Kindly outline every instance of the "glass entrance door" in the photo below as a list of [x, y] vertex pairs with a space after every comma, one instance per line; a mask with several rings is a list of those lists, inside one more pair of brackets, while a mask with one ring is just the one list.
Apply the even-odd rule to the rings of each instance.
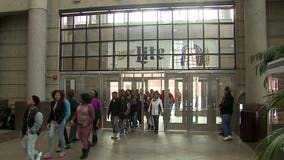
[[112, 98], [112, 92], [117, 92], [119, 93], [121, 85], [120, 75], [106, 75], [108, 76], [103, 76], [103, 83], [104, 89], [102, 91], [103, 96], [102, 97], [102, 101], [104, 106], [103, 115], [103, 127], [106, 128], [111, 128], [111, 121], [107, 114], [108, 114], [109, 106], [110, 102]]
[[186, 131], [187, 129], [188, 121], [188, 117], [187, 96], [187, 89], [186, 76], [178, 74], [167, 74], [166, 77], [165, 87], [165, 91], [162, 92], [163, 98], [164, 96], [163, 102], [165, 110], [164, 113], [165, 128], [167, 131], [174, 130], [182, 130]]

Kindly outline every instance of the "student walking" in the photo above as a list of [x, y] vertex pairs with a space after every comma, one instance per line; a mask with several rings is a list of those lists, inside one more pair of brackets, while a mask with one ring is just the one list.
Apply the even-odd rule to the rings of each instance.
[[97, 132], [99, 128], [100, 124], [98, 124], [102, 122], [102, 116], [103, 106], [99, 98], [98, 97], [98, 92], [96, 90], [92, 90], [91, 92], [92, 98], [93, 98], [92, 103], [91, 103], [94, 108], [95, 112], [95, 117], [93, 125], [93, 133], [92, 142], [92, 146], [95, 146], [98, 140]]
[[39, 111], [38, 106], [40, 102], [40, 98], [34, 95], [30, 97], [29, 97], [27, 101], [27, 106], [29, 107], [25, 110], [24, 115], [22, 129], [22, 146], [23, 150], [27, 153], [27, 159], [30, 160], [40, 160], [42, 154], [43, 153], [36, 150], [35, 149], [35, 144], [37, 140], [39, 133], [40, 135], [43, 120], [43, 116], [41, 112]]
[[51, 103], [50, 107], [50, 111], [49, 116], [47, 128], [50, 129], [49, 134], [49, 152], [45, 155], [42, 157], [45, 159], [52, 159], [54, 158], [53, 154], [54, 150], [54, 146], [55, 134], [58, 129], [59, 138], [61, 147], [61, 151], [59, 155], [59, 158], [62, 158], [66, 156], [65, 149], [64, 150], [65, 143], [64, 134], [65, 122], [64, 118], [66, 113], [66, 107], [64, 101], [64, 96], [62, 91], [58, 90], [54, 90], [52, 93], [52, 98], [54, 99]]
[[109, 106], [108, 117], [111, 115], [111, 120], [113, 131], [113, 136], [110, 138], [116, 140], [120, 140], [120, 133], [119, 120], [120, 122], [119, 118], [121, 109], [120, 110], [121, 105], [120, 101], [117, 96], [118, 96], [118, 93], [116, 92], [112, 92], [112, 99]]
[[77, 126], [79, 139], [81, 140], [82, 144], [82, 154], [80, 158], [81, 159], [86, 159], [88, 156], [89, 151], [91, 143], [90, 145], [90, 142], [88, 140], [89, 137], [93, 128], [93, 121], [95, 117], [95, 113], [94, 109], [91, 104], [92, 98], [88, 93], [84, 93], [82, 94], [81, 95], [81, 102], [77, 108], [77, 109], [72, 118], [71, 125], [74, 125], [74, 121], [77, 120]]
[[[68, 91], [67, 96], [67, 100], [69, 101], [71, 110], [70, 121], [71, 121], [73, 116], [76, 111], [77, 107], [79, 104], [77, 100], [75, 98], [75, 91], [72, 89]], [[70, 126], [69, 137], [69, 141], [70, 143], [74, 143], [77, 139], [76, 137], [77, 131], [77, 121], [74, 121], [74, 125], [72, 125]]]
[[159, 93], [155, 91], [154, 96], [150, 104], [149, 111], [150, 115], [153, 116], [154, 122], [154, 128], [155, 128], [154, 132], [157, 133], [158, 133], [159, 125], [159, 115], [162, 114], [163, 116], [163, 105], [162, 101], [159, 97]]

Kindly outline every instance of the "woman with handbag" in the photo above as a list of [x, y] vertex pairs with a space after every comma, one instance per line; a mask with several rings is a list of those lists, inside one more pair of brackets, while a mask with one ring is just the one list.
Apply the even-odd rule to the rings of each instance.
[[154, 124], [154, 128], [155, 128], [154, 132], [157, 134], [158, 133], [159, 125], [159, 117], [160, 113], [162, 116], [164, 111], [163, 109], [163, 105], [162, 100], [158, 97], [160, 97], [159, 93], [156, 91], [154, 94], [154, 96], [150, 104], [149, 110], [150, 116], [153, 116]]

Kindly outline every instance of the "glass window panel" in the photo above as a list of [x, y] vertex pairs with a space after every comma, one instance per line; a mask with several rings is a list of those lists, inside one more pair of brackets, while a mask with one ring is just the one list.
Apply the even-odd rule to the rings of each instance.
[[185, 55], [178, 55], [174, 56], [174, 69], [188, 69], [188, 56], [187, 54]]
[[102, 41], [106, 41], [113, 40], [113, 28], [102, 28], [101, 31], [101, 39]]
[[202, 9], [189, 9], [188, 12], [188, 22], [191, 23], [199, 23], [203, 22], [203, 14]]
[[168, 24], [172, 23], [172, 11], [159, 11], [158, 14], [158, 22], [161, 24]]
[[87, 40], [90, 41], [99, 41], [99, 29], [88, 29], [87, 32]]
[[127, 56], [115, 56], [115, 70], [126, 70], [127, 68]]
[[94, 27], [99, 26], [99, 15], [91, 15], [87, 16], [87, 27]]
[[61, 63], [62, 67], [62, 70], [72, 70], [72, 58], [62, 58], [62, 65]]
[[101, 43], [101, 55], [104, 56], [112, 56], [113, 54], [113, 43], [111, 42], [103, 42], [105, 43]]
[[172, 39], [172, 25], [159, 25], [159, 36], [158, 34], [159, 38], [160, 39]]
[[132, 55], [141, 55], [142, 53], [142, 41], [130, 41], [129, 44], [129, 54]]
[[74, 55], [77, 56], [85, 56], [85, 44], [75, 44], [74, 46], [75, 50]]
[[157, 63], [156, 56], [150, 56], [146, 62], [144, 59], [144, 70], [157, 70]]
[[205, 68], [219, 68], [219, 56], [217, 55], [209, 55], [205, 54], [204, 60], [205, 66]]
[[203, 13], [204, 15], [204, 22], [218, 22], [218, 10], [216, 9], [204, 9]]
[[174, 23], [187, 23], [187, 10], [174, 10], [173, 13], [173, 17]]
[[165, 55], [161, 56], [161, 59], [159, 59], [159, 69], [173, 69], [172, 64], [172, 55]]
[[170, 40], [160, 40], [159, 43], [159, 55], [162, 56], [165, 54], [172, 54], [172, 41]]
[[129, 27], [129, 39], [132, 40], [142, 40], [142, 26], [134, 26], [136, 27], [132, 26], [134, 27]]
[[156, 24], [157, 22], [157, 11], [144, 11], [143, 16], [143, 20], [144, 24]]
[[144, 39], [157, 39], [157, 26], [144, 26]]
[[203, 54], [203, 40], [189, 40], [189, 44], [188, 51], [189, 49], [189, 54]]
[[175, 25], [174, 28], [174, 39], [187, 39], [187, 25]]
[[219, 16], [220, 22], [234, 22], [234, 9], [223, 9], [219, 10]]
[[219, 52], [224, 53], [234, 53], [234, 40], [220, 40], [220, 49], [221, 51]]
[[124, 42], [115, 42], [115, 55], [119, 56], [126, 55], [127, 55], [127, 42], [126, 41]]
[[223, 38], [233, 38], [234, 36], [234, 26], [230, 24], [224, 24], [220, 25], [220, 37]]
[[60, 26], [64, 29], [68, 29], [73, 28], [73, 17], [71, 16], [67, 17], [62, 17], [61, 20], [61, 25], [63, 26]]
[[99, 56], [99, 43], [88, 43], [87, 48], [88, 46], [88, 56]]
[[99, 57], [88, 57], [87, 62], [87, 70], [99, 70]]
[[113, 57], [111, 56], [103, 56], [105, 57], [101, 57], [100, 68], [102, 70], [113, 70]]
[[235, 59], [234, 61], [235, 57], [234, 55], [222, 55], [221, 58], [221, 69], [234, 69], [235, 63]]
[[[157, 58], [156, 60], [157, 56], [157, 49], [156, 51], [157, 45], [157, 41], [145, 41], [144, 44], [144, 49], [142, 53], [142, 56], [144, 60], [144, 69], [146, 65], [149, 68], [156, 68], [157, 66], [157, 62], [156, 64]], [[139, 61], [139, 56], [141, 55], [137, 54], [138, 58]], [[152, 65], [154, 66], [151, 66]]]
[[205, 38], [217, 38], [218, 36], [218, 25], [212, 24], [205, 24], [204, 26]]
[[142, 24], [142, 12], [130, 12], [129, 15], [129, 24], [132, 25], [137, 25]]
[[85, 70], [85, 58], [74, 58], [74, 70]]
[[127, 27], [115, 27], [115, 40], [127, 40]]
[[130, 56], [129, 59], [129, 70], [142, 70], [142, 63], [141, 59], [137, 59], [140, 57], [136, 56]]
[[199, 69], [203, 68], [204, 60], [204, 55], [202, 54], [198, 54], [194, 55], [189, 55], [188, 58], [189, 68], [198, 69]]
[[62, 36], [62, 42], [72, 42], [73, 40], [73, 31], [71, 30], [67, 30], [69, 31], [63, 31], [61, 32]]
[[[185, 49], [186, 51], [187, 45], [187, 41], [185, 40], [175, 40], [174, 43], [174, 54], [183, 54], [183, 49]], [[186, 53], [187, 55], [187, 50]]]
[[122, 13], [116, 13], [114, 14], [115, 18], [115, 25], [126, 25], [127, 23], [127, 13], [120, 12]]
[[114, 19], [113, 14], [102, 14], [100, 15], [101, 17], [101, 25], [104, 26], [112, 26], [113, 24], [113, 17]]
[[65, 56], [72, 56], [72, 44], [63, 44], [62, 47], [62, 54], [63, 58]]
[[203, 28], [202, 24], [189, 24], [189, 38], [203, 38]]
[[74, 16], [74, 24], [75, 28], [85, 28], [86, 26], [87, 18], [88, 17], [84, 15], [82, 16]]
[[85, 37], [86, 39], [86, 30], [79, 29], [81, 30], [74, 30], [74, 42], [85, 42], [86, 41]]
[[218, 52], [218, 40], [205, 40], [205, 53], [213, 54], [217, 54]]

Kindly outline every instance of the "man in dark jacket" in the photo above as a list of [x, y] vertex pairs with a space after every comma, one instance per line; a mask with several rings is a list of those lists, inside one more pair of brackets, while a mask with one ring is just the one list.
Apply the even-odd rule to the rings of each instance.
[[111, 138], [113, 139], [120, 140], [120, 136], [119, 119], [120, 114], [121, 108], [120, 110], [121, 105], [119, 100], [118, 98], [118, 94], [117, 92], [113, 92], [112, 95], [112, 99], [110, 103], [108, 113], [108, 118], [111, 114], [111, 119], [113, 130], [114, 135]]
[[231, 123], [231, 119], [233, 112], [234, 99], [232, 95], [231, 96], [231, 91], [229, 87], [225, 87], [224, 96], [220, 105], [219, 105], [222, 117], [222, 126], [224, 139], [222, 140], [227, 141], [232, 139], [231, 133], [232, 131]]
[[35, 145], [37, 138], [40, 133], [42, 125], [43, 120], [43, 116], [42, 114], [37, 107], [40, 101], [40, 100], [37, 96], [33, 95], [27, 100], [27, 104], [28, 108], [25, 110], [24, 115], [22, 129], [22, 146], [24, 150], [28, 155], [28, 160], [40, 160], [42, 154], [43, 153], [35, 150]]

